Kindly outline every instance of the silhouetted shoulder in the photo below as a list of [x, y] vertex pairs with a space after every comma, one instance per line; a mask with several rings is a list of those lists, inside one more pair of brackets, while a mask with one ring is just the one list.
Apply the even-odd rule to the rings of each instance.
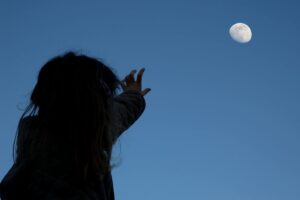
[[[12, 185], [6, 188], [5, 192], [2, 193], [3, 200], [18, 200], [22, 199], [39, 200], [111, 200], [110, 196], [113, 197], [113, 193], [109, 195], [107, 186], [112, 185], [109, 175], [104, 182], [100, 182], [94, 190], [89, 187], [75, 187], [67, 182], [64, 181], [38, 170], [33, 171], [27, 171], [28, 174], [22, 177], [14, 177], [14, 181], [10, 181]], [[112, 187], [110, 187], [111, 192], [113, 192]], [[15, 179], [18, 178], [19, 180]]]

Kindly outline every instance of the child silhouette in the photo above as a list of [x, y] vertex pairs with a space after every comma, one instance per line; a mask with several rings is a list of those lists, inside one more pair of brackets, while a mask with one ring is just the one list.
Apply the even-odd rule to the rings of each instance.
[[[0, 184], [0, 196], [2, 200], [28, 199], [33, 200], [58, 200], [62, 199], [99, 200], [114, 200], [114, 194], [110, 163], [112, 148], [117, 138], [139, 118], [145, 109], [145, 101], [144, 96], [151, 90], [147, 88], [142, 91], [142, 77], [145, 69], [140, 69], [135, 80], [136, 70], [132, 70], [121, 82], [110, 68], [97, 59], [72, 52], [67, 52], [48, 61], [41, 69], [38, 76], [38, 80], [31, 94], [30, 103], [21, 117], [18, 126], [15, 145], [16, 149], [14, 163]], [[116, 94], [120, 86], [123, 90], [121, 94]]]

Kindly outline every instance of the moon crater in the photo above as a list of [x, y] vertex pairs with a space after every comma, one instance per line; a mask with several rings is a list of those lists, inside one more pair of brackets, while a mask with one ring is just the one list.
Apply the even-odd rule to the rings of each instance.
[[252, 32], [250, 28], [247, 24], [241, 23], [237, 23], [233, 25], [232, 25], [229, 30], [229, 35], [230, 33], [231, 38], [237, 42], [242, 43], [247, 43], [251, 40], [252, 36]]

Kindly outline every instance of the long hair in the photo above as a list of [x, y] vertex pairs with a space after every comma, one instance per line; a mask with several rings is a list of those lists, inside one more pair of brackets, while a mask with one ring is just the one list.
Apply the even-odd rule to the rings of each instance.
[[[82, 54], [78, 55], [73, 52], [67, 52], [66, 54], [55, 57], [46, 63], [41, 69], [39, 73], [37, 82], [33, 90], [30, 98], [30, 102], [20, 119], [15, 142], [15, 163], [47, 161], [48, 157], [54, 156], [49, 153], [55, 147], [61, 150], [61, 153], [67, 153], [69, 158], [68, 162], [74, 167], [75, 175], [81, 180], [88, 180], [89, 174], [93, 175], [106, 172], [111, 170], [110, 163], [113, 141], [113, 137], [109, 134], [110, 122], [110, 102], [120, 85], [120, 81], [110, 68], [100, 61]], [[31, 130], [29, 138], [29, 133], [23, 130]]]

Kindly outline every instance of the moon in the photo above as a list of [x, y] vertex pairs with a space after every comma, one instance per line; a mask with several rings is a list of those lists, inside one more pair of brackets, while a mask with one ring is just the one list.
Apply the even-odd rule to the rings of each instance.
[[252, 32], [250, 28], [247, 24], [241, 23], [235, 23], [235, 24], [231, 26], [229, 30], [229, 35], [230, 33], [231, 38], [237, 42], [242, 43], [247, 43], [251, 40], [252, 36]]

